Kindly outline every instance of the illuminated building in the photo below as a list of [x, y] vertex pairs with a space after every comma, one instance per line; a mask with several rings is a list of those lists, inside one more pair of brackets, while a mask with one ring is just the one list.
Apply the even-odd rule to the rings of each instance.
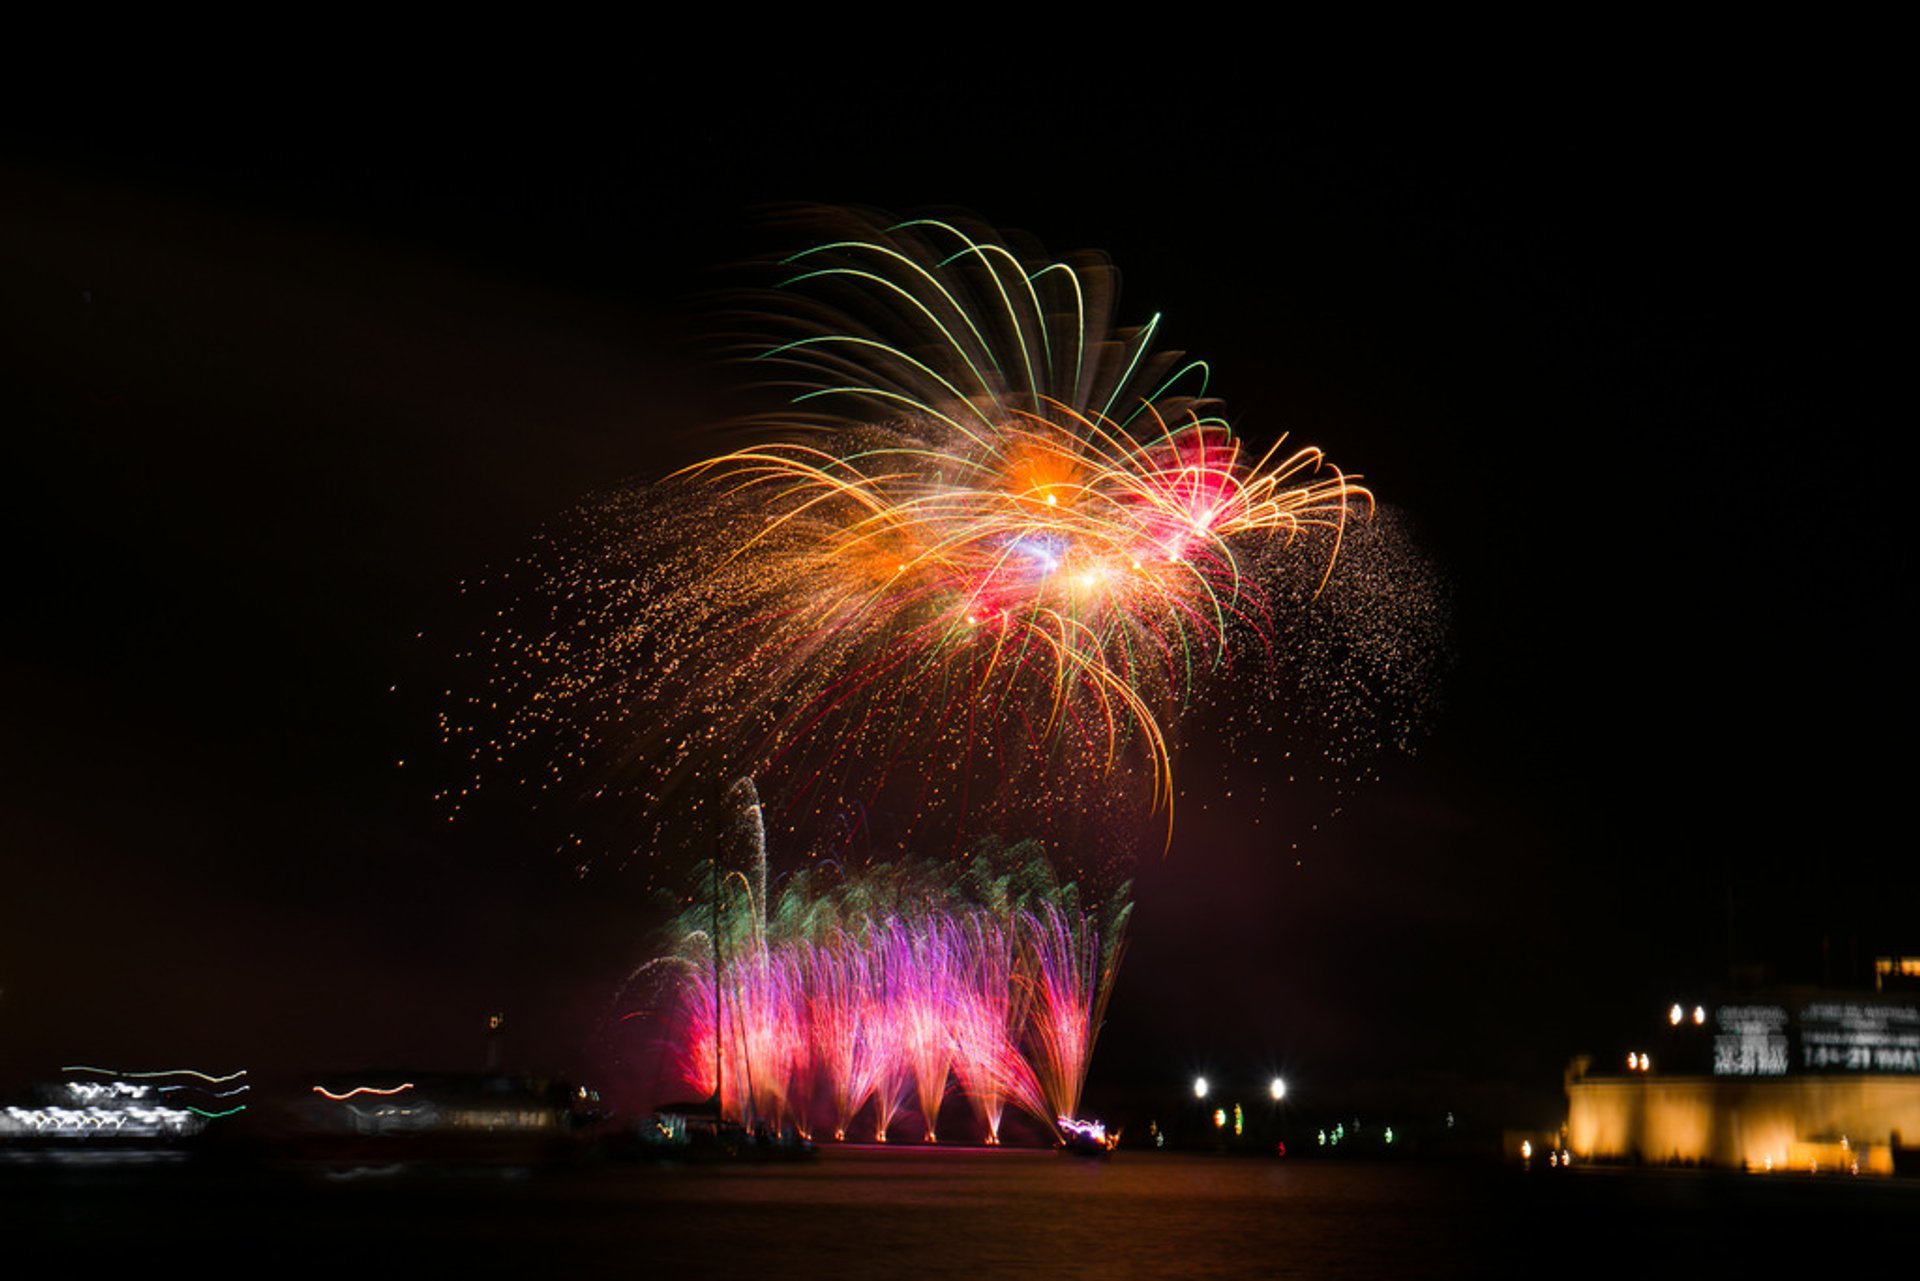
[[1898, 989], [1920, 987], [1920, 957], [1910, 956], [1877, 957], [1874, 962], [1875, 992], [1882, 992], [1890, 988]]
[[1701, 1017], [1680, 1019], [1647, 1038], [1651, 1049], [1637, 1049], [1598, 1072], [1590, 1055], [1575, 1059], [1565, 1076], [1568, 1099], [1567, 1148], [1584, 1159], [1702, 1165], [1755, 1170], [1800, 1170], [1890, 1174], [1908, 1144], [1920, 1144], [1920, 997], [1885, 992], [1877, 995], [1794, 988], [1703, 1007]]

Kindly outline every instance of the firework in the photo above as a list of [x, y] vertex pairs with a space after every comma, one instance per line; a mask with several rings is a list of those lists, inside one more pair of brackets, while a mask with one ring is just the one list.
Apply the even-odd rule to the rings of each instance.
[[[916, 1104], [925, 1142], [937, 1141], [943, 1103], [956, 1091], [973, 1104], [984, 1140], [997, 1144], [1009, 1103], [1052, 1133], [1060, 1118], [1074, 1115], [1117, 964], [1130, 908], [1086, 911], [1073, 884], [1060, 884], [1027, 845], [1009, 851], [984, 848], [972, 861], [879, 868], [831, 883], [822, 877], [793, 877], [770, 900], [754, 888], [765, 884], [764, 865], [708, 878], [723, 890], [712, 903], [690, 906], [681, 921], [677, 954], [644, 967], [655, 977], [659, 1047], [681, 1084], [719, 1101], [723, 1113], [748, 1124], [886, 1141], [907, 1104]], [[764, 845], [754, 841], [750, 853], [763, 861]]]
[[444, 717], [448, 738], [468, 741], [477, 776], [449, 797], [457, 812], [488, 772], [505, 766], [530, 789], [634, 798], [656, 815], [677, 792], [695, 812], [720, 778], [754, 774], [776, 787], [785, 823], [855, 823], [881, 801], [904, 833], [938, 815], [957, 841], [973, 813], [992, 820], [1024, 808], [1052, 822], [1124, 811], [1136, 795], [1172, 816], [1172, 729], [1197, 688], [1246, 638], [1263, 647], [1272, 629], [1276, 566], [1318, 590], [1370, 494], [1311, 448], [1247, 451], [1206, 399], [1207, 367], [1155, 347], [1159, 317], [1134, 330], [1113, 326], [1114, 278], [1103, 262], [1054, 262], [950, 222], [924, 220], [855, 229], [783, 265], [784, 331], [755, 344], [755, 358], [792, 397], [788, 411], [755, 423], [764, 442], [715, 457], [666, 481], [594, 504], [521, 573], [534, 579], [487, 636], [488, 686]]
[[1031, 993], [1017, 965], [1014, 932], [997, 917], [981, 912], [963, 923], [963, 948], [969, 964], [953, 998], [953, 1068], [960, 1090], [976, 1107], [989, 1144], [998, 1144], [1002, 1117], [1009, 1100], [1030, 1115], [1042, 1116], [1047, 1108], [1036, 1076], [1018, 1046], [1026, 1025]]
[[[873, 1138], [885, 1142], [904, 1104], [917, 1101], [925, 1142], [936, 1142], [943, 1101], [955, 1090], [968, 1098], [980, 1116], [986, 1141], [998, 1143], [1005, 1106], [1011, 1102], [1046, 1127], [1075, 1114], [1119, 951], [1117, 931], [1103, 945], [1095, 923], [1050, 906], [1005, 921], [982, 908], [960, 913], [931, 909], [917, 917], [866, 923], [858, 940], [772, 942], [764, 952], [726, 960], [718, 970], [700, 963], [684, 967], [669, 999], [670, 1052], [682, 1083], [711, 1097], [718, 1088], [724, 1114], [752, 1124], [847, 1136], [859, 1114], [871, 1104]], [[716, 1087], [715, 1062], [724, 1066]]]
[[1120, 956], [1119, 938], [1112, 937], [1104, 949], [1092, 922], [1083, 917], [1076, 919], [1048, 902], [1036, 913], [1022, 913], [1023, 936], [1028, 958], [1021, 979], [1034, 990], [1031, 1029], [1032, 1056], [1036, 1077], [1053, 1117], [1075, 1118], [1088, 1066]]
[[896, 1027], [901, 1056], [911, 1071], [928, 1142], [935, 1141], [940, 1107], [946, 1093], [952, 1061], [953, 1025], [951, 1016], [957, 979], [949, 936], [952, 932], [951, 922], [937, 918], [912, 929], [895, 919], [875, 933], [889, 976], [888, 989], [893, 998], [888, 1015]]
[[821, 1085], [827, 1117], [835, 1140], [844, 1140], [855, 1116], [876, 1092], [891, 1051], [868, 1032], [866, 993], [871, 989], [868, 956], [843, 935], [826, 942], [800, 950], [812, 1065]]

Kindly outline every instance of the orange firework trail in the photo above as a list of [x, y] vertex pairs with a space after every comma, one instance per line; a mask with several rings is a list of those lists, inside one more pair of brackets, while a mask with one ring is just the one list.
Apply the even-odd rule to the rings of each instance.
[[[756, 352], [793, 396], [764, 439], [586, 513], [583, 534], [546, 570], [534, 599], [488, 640], [499, 673], [486, 697], [509, 708], [505, 728], [473, 747], [479, 765], [546, 738], [557, 721], [570, 731], [527, 781], [545, 789], [597, 764], [616, 787], [654, 803], [691, 777], [768, 779], [793, 813], [846, 813], [894, 774], [916, 779], [910, 823], [942, 807], [992, 809], [1017, 793], [1038, 804], [1069, 804], [1075, 778], [1139, 789], [1172, 820], [1171, 728], [1198, 681], [1230, 659], [1235, 636], [1265, 636], [1272, 611], [1261, 573], [1283, 548], [1324, 586], [1350, 519], [1372, 512], [1372, 496], [1313, 449], [1247, 451], [1205, 399], [1206, 366], [1154, 348], [1158, 316], [1137, 330], [1112, 327], [1113, 274], [1102, 262], [1050, 262], [949, 222], [919, 220], [861, 230], [788, 259], [784, 286], [800, 324]], [[451, 716], [450, 737], [475, 729]]]
[[1170, 427], [1147, 405], [1156, 434], [1144, 443], [1124, 435], [1112, 421], [1046, 401], [1047, 414], [1016, 410], [994, 428], [950, 437], [924, 419], [839, 455], [809, 444], [776, 445], [729, 454], [692, 469], [736, 497], [753, 493], [768, 520], [735, 554], [789, 529], [801, 540], [781, 556], [806, 606], [786, 623], [796, 641], [824, 633], [863, 635], [874, 649], [869, 667], [826, 695], [867, 687], [865, 675], [901, 669], [959, 683], [964, 704], [1000, 714], [1010, 705], [1041, 708], [1041, 738], [1091, 725], [1107, 765], [1133, 736], [1147, 745], [1156, 799], [1172, 802], [1168, 752], [1154, 694], [1189, 677], [1197, 654], [1208, 665], [1225, 650], [1230, 616], [1245, 616], [1258, 586], [1244, 581], [1233, 543], [1254, 536], [1296, 537], [1310, 524], [1339, 531], [1362, 489], [1324, 464], [1316, 449], [1248, 465], [1222, 423], [1196, 416]]

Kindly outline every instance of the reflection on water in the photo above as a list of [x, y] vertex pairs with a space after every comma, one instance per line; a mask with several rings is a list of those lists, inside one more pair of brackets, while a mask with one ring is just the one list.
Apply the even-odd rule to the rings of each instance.
[[163, 1169], [112, 1174], [0, 1166], [0, 1221], [10, 1242], [135, 1261], [161, 1244], [196, 1256], [288, 1260], [360, 1271], [369, 1258], [400, 1249], [426, 1263], [546, 1277], [556, 1271], [673, 1276], [831, 1275], [841, 1278], [1032, 1273], [1078, 1276], [1583, 1276], [1604, 1265], [1635, 1276], [1778, 1263], [1784, 1251], [1811, 1246], [1836, 1263], [1904, 1230], [1920, 1211], [1920, 1186], [1900, 1180], [1818, 1180], [1676, 1172], [1587, 1171], [1541, 1178], [1498, 1166], [1373, 1165], [1125, 1153], [1106, 1163], [1009, 1150], [826, 1150], [814, 1164], [665, 1167], [610, 1165], [571, 1170], [363, 1171], [348, 1179], [314, 1172]]

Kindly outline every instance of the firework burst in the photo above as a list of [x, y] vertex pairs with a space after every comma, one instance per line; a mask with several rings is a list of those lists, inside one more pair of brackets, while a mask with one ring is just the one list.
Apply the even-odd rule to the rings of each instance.
[[1004, 829], [1008, 810], [1029, 810], [1044, 831], [1065, 815], [1131, 814], [1132, 797], [1172, 817], [1172, 729], [1195, 690], [1248, 637], [1258, 646], [1273, 630], [1273, 566], [1284, 564], [1316, 592], [1332, 568], [1351, 520], [1371, 512], [1372, 496], [1312, 448], [1247, 451], [1206, 400], [1207, 367], [1155, 347], [1159, 317], [1134, 330], [1113, 326], [1114, 275], [1100, 261], [1055, 262], [948, 221], [864, 224], [783, 264], [784, 331], [755, 345], [755, 358], [791, 396], [788, 410], [756, 423], [764, 440], [591, 507], [530, 566], [534, 579], [487, 636], [488, 688], [445, 716], [447, 737], [469, 742], [476, 778], [451, 796], [456, 812], [501, 765], [533, 790], [635, 798], [653, 814], [678, 790], [690, 815], [730, 777], [759, 777], [791, 828], [858, 825], [883, 800], [901, 840], [938, 812], [957, 843], [975, 813]]

